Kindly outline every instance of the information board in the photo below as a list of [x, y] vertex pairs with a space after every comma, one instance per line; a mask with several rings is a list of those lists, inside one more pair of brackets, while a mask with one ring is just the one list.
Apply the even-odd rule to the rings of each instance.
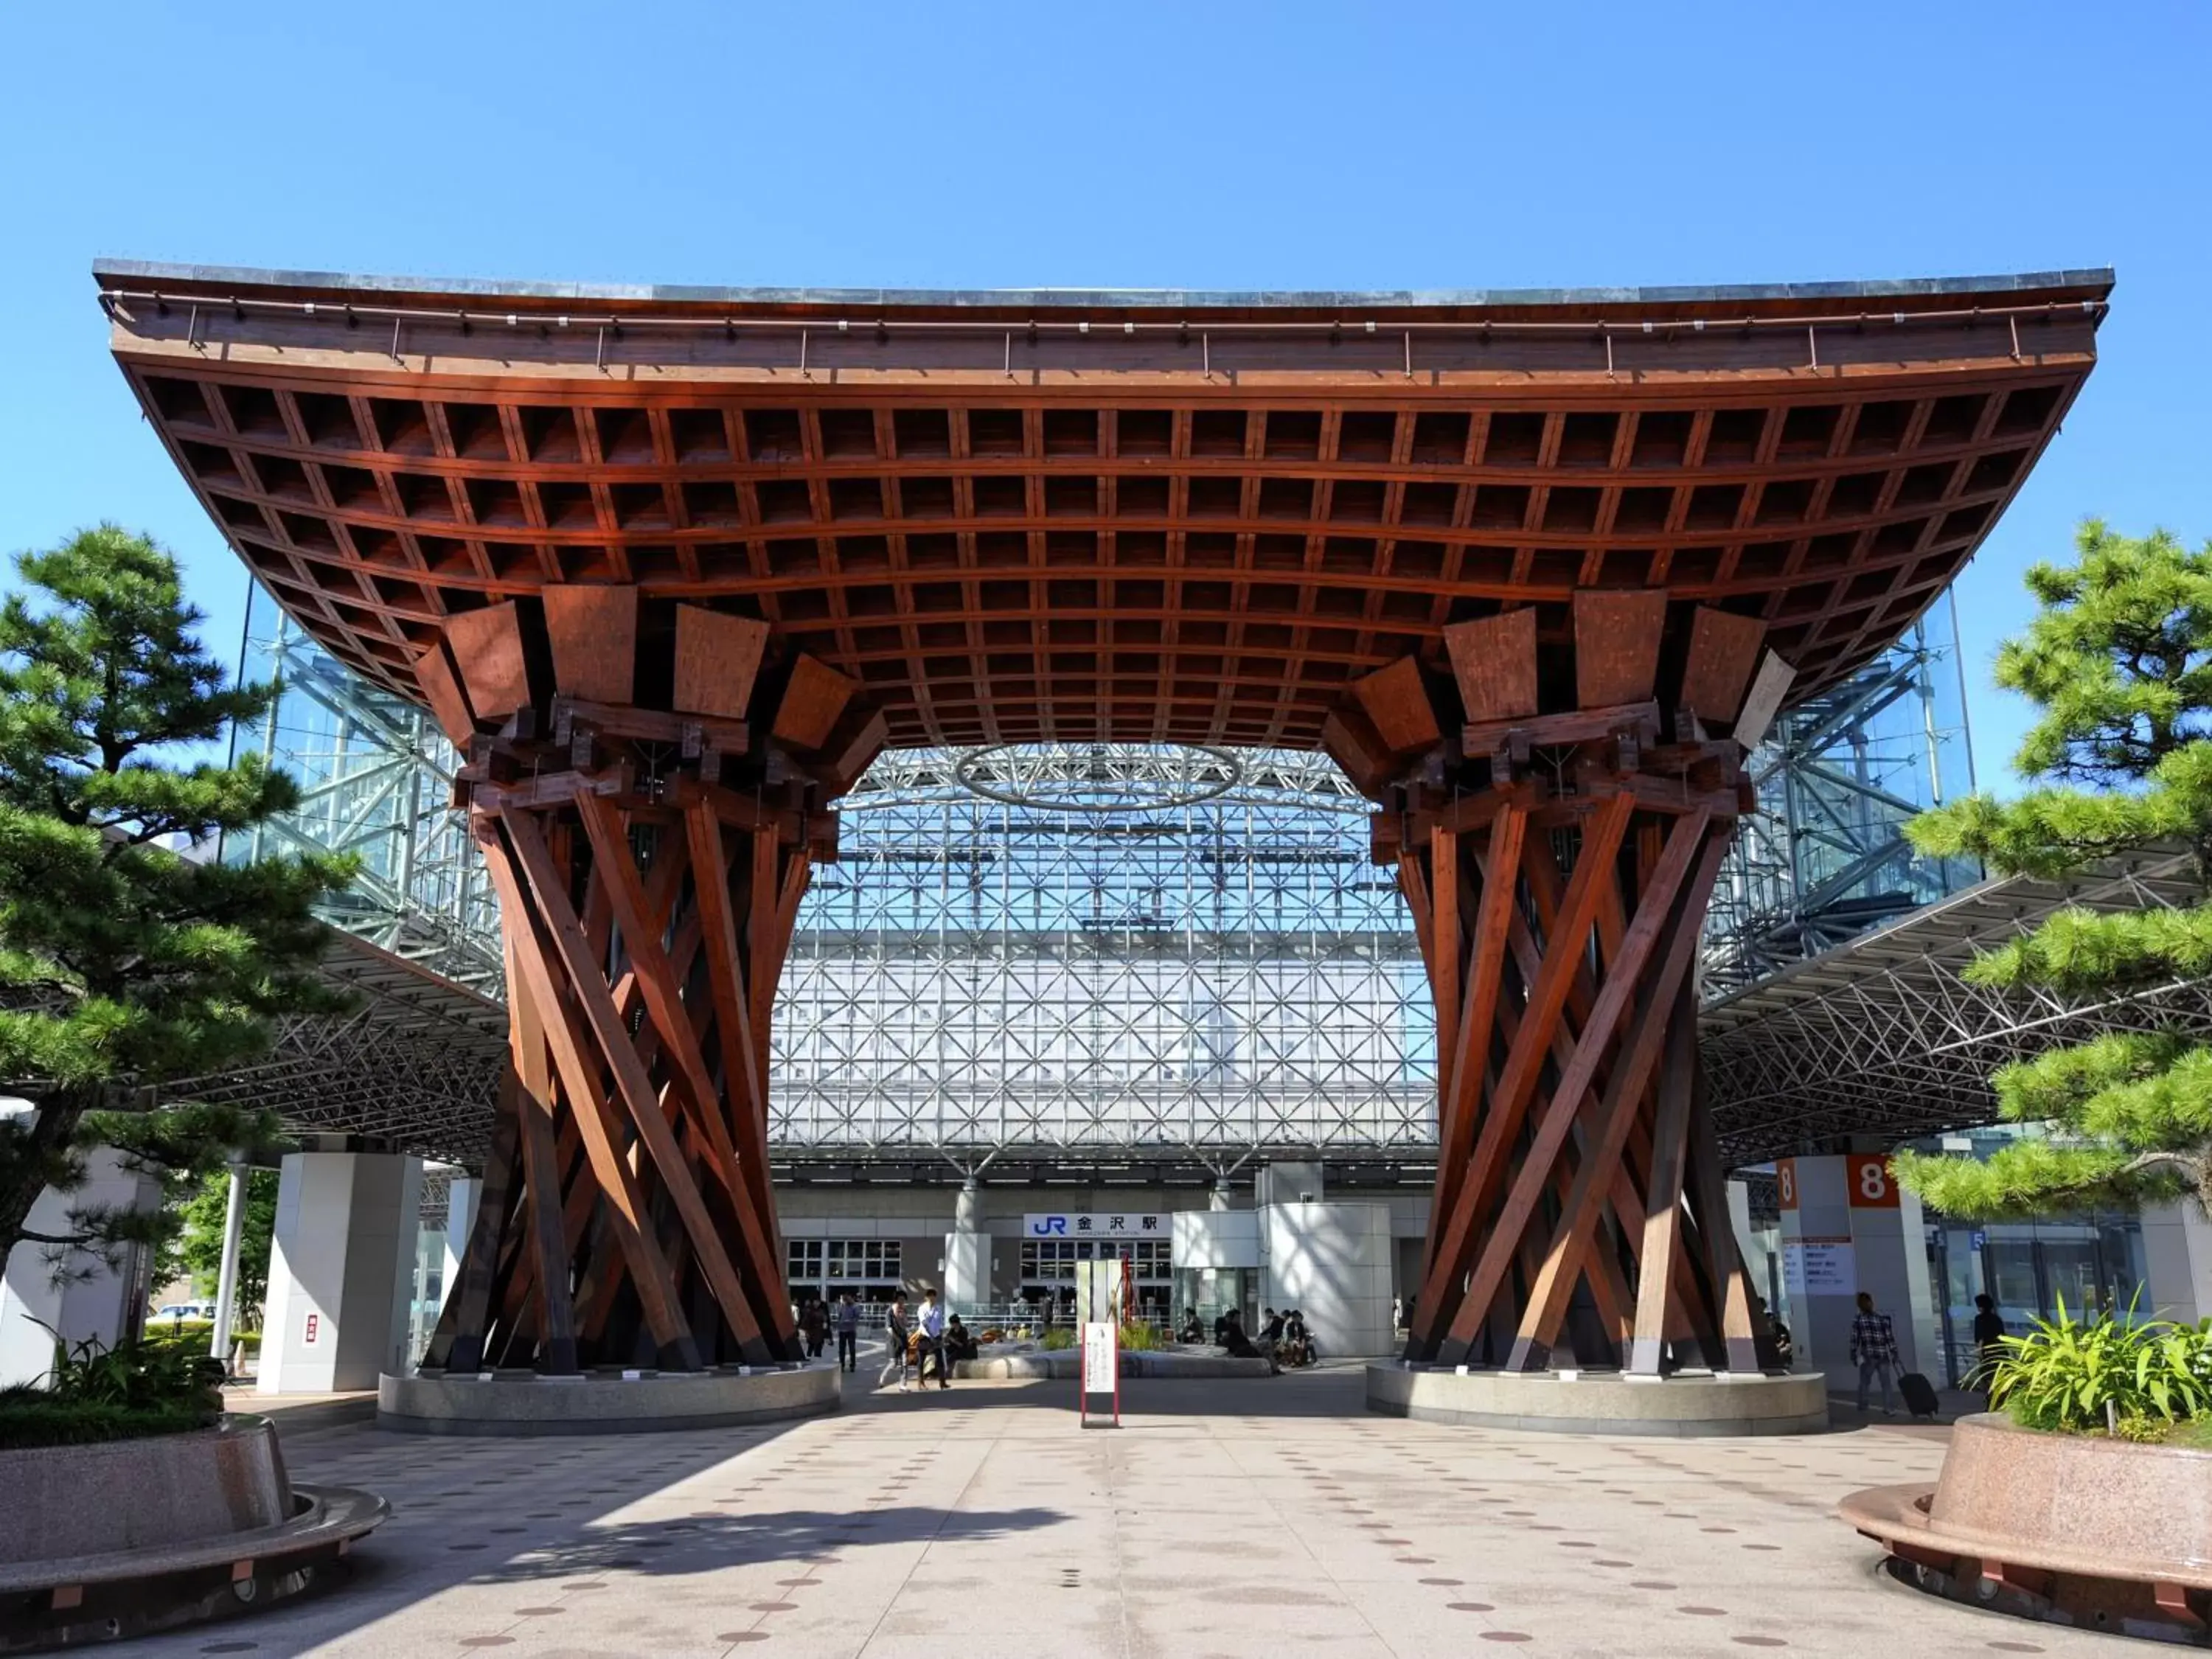
[[1115, 1326], [1106, 1322], [1091, 1322], [1083, 1327], [1083, 1388], [1085, 1395], [1111, 1395], [1115, 1392], [1118, 1353]]
[[1784, 1250], [1784, 1282], [1792, 1296], [1848, 1296], [1856, 1292], [1855, 1248], [1849, 1239], [1808, 1238], [1785, 1241]]

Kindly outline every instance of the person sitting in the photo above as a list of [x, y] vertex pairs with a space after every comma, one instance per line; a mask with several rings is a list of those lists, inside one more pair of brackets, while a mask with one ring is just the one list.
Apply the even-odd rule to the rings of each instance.
[[1285, 1316], [1271, 1308], [1265, 1310], [1265, 1322], [1261, 1334], [1264, 1340], [1279, 1345], [1283, 1338], [1285, 1327]]
[[958, 1316], [951, 1315], [944, 1334], [945, 1359], [951, 1364], [977, 1358], [979, 1350], [976, 1340], [964, 1325]]
[[1229, 1328], [1237, 1321], [1234, 1310], [1227, 1310], [1218, 1316], [1213, 1323], [1213, 1336], [1216, 1346], [1227, 1346]]
[[1286, 1363], [1298, 1368], [1313, 1364], [1313, 1352], [1310, 1335], [1301, 1311], [1294, 1309], [1286, 1313], [1282, 1347]]
[[1273, 1340], [1264, 1337], [1255, 1343], [1243, 1330], [1239, 1315], [1232, 1310], [1227, 1316], [1227, 1335], [1223, 1346], [1227, 1354], [1234, 1358], [1259, 1358], [1267, 1359], [1270, 1375], [1279, 1372]]
[[1200, 1345], [1205, 1341], [1204, 1333], [1195, 1308], [1187, 1310], [1185, 1321], [1176, 1340], [1182, 1343], [1190, 1345]]

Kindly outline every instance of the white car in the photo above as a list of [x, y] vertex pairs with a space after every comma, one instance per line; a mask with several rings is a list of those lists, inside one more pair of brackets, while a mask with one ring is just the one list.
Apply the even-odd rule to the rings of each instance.
[[216, 1311], [213, 1303], [185, 1302], [165, 1304], [155, 1311], [152, 1318], [156, 1321], [169, 1320], [179, 1322], [214, 1319]]

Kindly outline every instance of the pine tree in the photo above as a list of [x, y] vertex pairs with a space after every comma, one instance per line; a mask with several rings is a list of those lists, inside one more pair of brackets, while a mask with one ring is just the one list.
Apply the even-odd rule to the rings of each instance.
[[[2190, 908], [2099, 914], [2075, 906], [2056, 911], [2034, 932], [1977, 959], [1964, 977], [1984, 987], [2045, 987], [2065, 994], [2108, 994], [2212, 971], [2212, 544], [2192, 553], [2166, 532], [2131, 539], [2091, 520], [2079, 531], [2075, 563], [2033, 567], [2026, 583], [2042, 607], [2024, 634], [2001, 647], [1995, 677], [2043, 711], [2023, 740], [2014, 765], [2042, 785], [2008, 803], [1977, 794], [1923, 815], [1908, 828], [1916, 848], [1932, 855], [1978, 854], [1998, 872], [2061, 878], [2111, 854], [2154, 842], [2180, 842], [2192, 850], [2199, 902]], [[1954, 1215], [1996, 1218], [2192, 1194], [2212, 1206], [2212, 1048], [2166, 1030], [2110, 1034], [2002, 1067], [1991, 1079], [2004, 1119], [2051, 1127], [2050, 1136], [2009, 1143], [1987, 1160], [1899, 1153], [1898, 1178], [1936, 1208]]]
[[29, 1097], [36, 1112], [0, 1122], [0, 1255], [27, 1237], [44, 1246], [58, 1269], [79, 1249], [108, 1253], [125, 1241], [158, 1242], [163, 1218], [78, 1205], [61, 1232], [30, 1232], [26, 1218], [43, 1188], [80, 1188], [89, 1147], [114, 1146], [140, 1166], [181, 1182], [219, 1167], [233, 1147], [264, 1144], [276, 1129], [267, 1113], [165, 1097], [163, 1085], [233, 1067], [267, 1051], [276, 1017], [339, 1006], [313, 972], [323, 931], [310, 907], [351, 878], [349, 861], [309, 857], [230, 866], [198, 855], [218, 832], [244, 830], [297, 804], [297, 787], [253, 755], [224, 766], [191, 755], [270, 706], [273, 685], [237, 685], [195, 635], [204, 614], [185, 601], [174, 558], [149, 539], [105, 525], [15, 562], [22, 586], [0, 605], [0, 1090]]

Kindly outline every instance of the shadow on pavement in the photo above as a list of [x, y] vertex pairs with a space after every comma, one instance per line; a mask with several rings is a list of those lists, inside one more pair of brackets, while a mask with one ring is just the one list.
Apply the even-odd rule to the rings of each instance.
[[726, 1516], [702, 1516], [597, 1528], [586, 1535], [544, 1545], [475, 1577], [507, 1582], [574, 1578], [604, 1571], [674, 1576], [744, 1565], [816, 1559], [842, 1547], [921, 1541], [986, 1540], [1062, 1523], [1071, 1518], [1060, 1511], [1041, 1507], [969, 1514], [939, 1508], [901, 1507], [860, 1510], [803, 1510]]

